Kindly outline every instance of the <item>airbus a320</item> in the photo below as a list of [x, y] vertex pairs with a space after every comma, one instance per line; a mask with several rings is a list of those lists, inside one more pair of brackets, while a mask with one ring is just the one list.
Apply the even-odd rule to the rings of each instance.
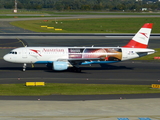
[[72, 68], [72, 70], [77, 72], [81, 72], [81, 70], [79, 67], [80, 65], [93, 64], [106, 64], [118, 62], [127, 60], [140, 57], [151, 54], [155, 53], [155, 49], [150, 49], [148, 48], [148, 44], [152, 28], [153, 23], [145, 23], [135, 35], [125, 46], [119, 47], [22, 47], [14, 49], [3, 57], [4, 60], [9, 62], [16, 63], [23, 63], [23, 69], [21, 70], [25, 71], [26, 69], [26, 65], [29, 64], [45, 64], [49, 67], [56, 71], [61, 71], [69, 69], [67, 68]]

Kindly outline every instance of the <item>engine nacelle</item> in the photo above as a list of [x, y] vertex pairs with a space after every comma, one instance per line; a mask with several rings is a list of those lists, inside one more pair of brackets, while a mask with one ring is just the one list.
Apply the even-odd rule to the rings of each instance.
[[67, 70], [68, 66], [68, 63], [67, 62], [59, 61], [55, 61], [54, 60], [52, 69], [58, 71], [60, 71]]

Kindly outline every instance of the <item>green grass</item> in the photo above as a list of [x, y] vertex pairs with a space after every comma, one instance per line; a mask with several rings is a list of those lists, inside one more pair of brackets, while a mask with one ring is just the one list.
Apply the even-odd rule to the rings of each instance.
[[151, 89], [151, 85], [119, 85], [101, 84], [66, 84], [50, 83], [46, 83], [46, 85], [44, 86], [36, 86], [38, 87], [32, 86], [26, 86], [23, 84], [0, 84], [0, 95], [15, 95], [20, 96], [22, 95], [27, 96], [32, 95], [30, 96], [36, 95], [34, 96], [45, 95], [90, 95], [109, 94], [132, 94], [151, 93], [160, 93], [160, 89]]
[[[136, 33], [139, 29], [144, 23], [154, 23], [152, 33], [159, 33], [160, 23], [160, 18], [158, 17], [152, 17], [150, 18], [110, 18], [92, 19], [78, 19], [58, 20], [57, 19], [55, 23], [55, 19], [51, 20], [47, 21], [49, 22], [45, 22], [42, 20], [23, 21], [21, 21], [11, 22], [12, 25], [26, 29], [37, 32], [57, 33]], [[59, 28], [64, 30], [61, 31], [56, 31], [53, 29], [41, 28], [41, 26], [45, 26]], [[57, 25], [56, 23], [57, 21]]]

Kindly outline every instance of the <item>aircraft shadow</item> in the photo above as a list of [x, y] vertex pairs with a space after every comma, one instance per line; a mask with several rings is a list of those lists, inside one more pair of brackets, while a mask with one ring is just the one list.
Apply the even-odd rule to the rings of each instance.
[[100, 66], [102, 67], [81, 67], [82, 70], [117, 70], [121, 69], [125, 70], [126, 69], [131, 70], [135, 68], [131, 67], [121, 66], [112, 65], [108, 65], [104, 64], [102, 65]]
[[[120, 66], [110, 65], [106, 65], [104, 64], [99, 67], [95, 66], [91, 67], [93, 66], [80, 66], [81, 72], [79, 73], [86, 73], [82, 71], [85, 70], [131, 70], [135, 69], [132, 67]], [[37, 67], [31, 68], [33, 67], [28, 67], [27, 66], [26, 71], [32, 71], [37, 70], [35, 71], [39, 70], [37, 71], [53, 72], [55, 73], [62, 72], [75, 72], [73, 71], [70, 69], [69, 69], [62, 71], [55, 71], [46, 67]], [[18, 71], [22, 71], [22, 67], [0, 67], [1, 72], [3, 70], [5, 70]]]
[[3, 70], [9, 70], [18, 71], [16, 70], [22, 71], [22, 67], [0, 67], [1, 72]]
[[77, 72], [73, 71], [70, 69], [63, 71], [56, 71], [49, 69], [44, 71], [47, 72], [56, 72], [54, 73], [58, 72], [56, 73], [61, 72], [67, 72], [80, 73], [88, 73], [83, 71], [88, 70], [133, 70], [134, 68], [133, 67], [119, 66], [112, 65], [108, 65], [104, 64], [106, 65], [103, 64], [103, 66], [97, 67], [98, 66], [94, 67], [87, 66], [83, 66], [81, 67], [80, 65], [81, 72]]
[[[5, 70], [18, 71], [22, 71], [23, 68], [21, 67], [0, 67], [0, 70]], [[36, 68], [27, 67], [26, 70], [26, 71], [29, 70], [30, 71], [39, 70], [43, 71], [41, 70], [50, 70], [48, 68], [44, 67], [36, 67], [38, 68], [34, 67]]]

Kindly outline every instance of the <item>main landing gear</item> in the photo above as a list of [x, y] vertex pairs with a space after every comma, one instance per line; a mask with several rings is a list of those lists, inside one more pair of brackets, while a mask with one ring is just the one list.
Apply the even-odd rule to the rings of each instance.
[[27, 64], [25, 62], [23, 65], [23, 71], [26, 71], [26, 68]]
[[75, 66], [71, 68], [71, 71], [80, 73], [81, 71], [81, 69], [77, 67], [76, 68]]

